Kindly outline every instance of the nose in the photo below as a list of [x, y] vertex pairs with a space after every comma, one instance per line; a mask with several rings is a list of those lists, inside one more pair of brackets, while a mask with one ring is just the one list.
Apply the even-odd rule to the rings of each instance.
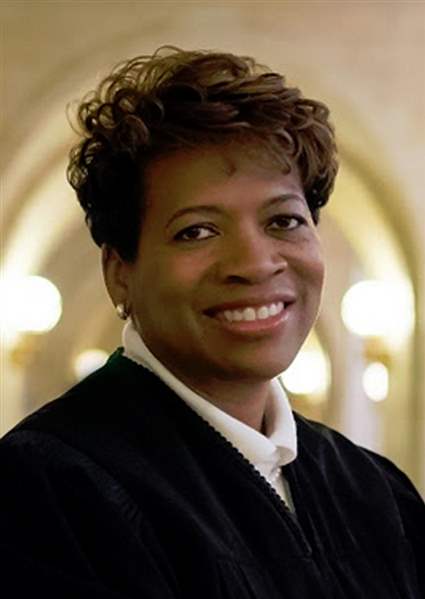
[[222, 282], [254, 285], [263, 283], [286, 270], [288, 266], [286, 259], [283, 254], [281, 245], [274, 239], [261, 233], [245, 232], [236, 235], [224, 245], [219, 267], [220, 277]]

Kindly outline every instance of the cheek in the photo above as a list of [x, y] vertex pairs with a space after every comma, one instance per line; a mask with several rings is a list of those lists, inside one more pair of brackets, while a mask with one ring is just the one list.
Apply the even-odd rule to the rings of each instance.
[[316, 282], [317, 287], [322, 291], [323, 286], [325, 277], [325, 265], [321, 251], [316, 255], [316, 259], [313, 263], [313, 268], [314, 278]]
[[164, 265], [164, 269], [167, 279], [175, 286], [182, 289], [182, 291], [197, 284], [198, 281], [202, 280], [205, 267], [202, 261], [198, 257], [191, 254], [183, 256], [173, 256], [168, 259]]
[[316, 238], [316, 242], [310, 246], [309, 251], [307, 257], [307, 261], [308, 267], [312, 274], [312, 278], [316, 281], [318, 285], [322, 286], [324, 280], [325, 272], [325, 266], [323, 250], [320, 240], [317, 236]]
[[200, 283], [208, 277], [219, 258], [219, 253], [220, 247], [215, 243], [208, 243], [207, 245], [195, 247], [186, 250], [173, 248], [168, 251], [164, 252], [161, 258], [162, 268], [172, 280], [178, 283], [186, 284], [190, 285]]
[[303, 282], [306, 294], [314, 299], [318, 296], [321, 297], [325, 275], [325, 265], [322, 250], [320, 244], [315, 244], [313, 247], [309, 247], [307, 252], [303, 255], [303, 259], [299, 264], [298, 273], [302, 282]]
[[141, 304], [148, 300], [152, 307], [164, 301], [170, 301], [170, 310], [178, 299], [187, 301], [196, 300], [196, 289], [203, 280], [206, 268], [203, 260], [192, 254], [181, 253], [177, 255], [166, 252], [158, 252], [155, 258], [146, 265], [139, 272], [135, 291]]

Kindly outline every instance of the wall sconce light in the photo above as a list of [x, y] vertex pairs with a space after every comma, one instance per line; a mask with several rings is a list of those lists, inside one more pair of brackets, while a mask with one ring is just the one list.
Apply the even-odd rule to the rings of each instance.
[[28, 276], [16, 278], [6, 278], [1, 281], [0, 290], [0, 312], [2, 319], [2, 341], [9, 350], [12, 362], [19, 367], [23, 367], [29, 364], [37, 350], [37, 335], [45, 333], [54, 328], [61, 318], [62, 312], [62, 298], [56, 286], [48, 279], [38, 276]]
[[364, 280], [355, 284], [345, 293], [341, 306], [341, 313], [344, 324], [350, 331], [363, 338], [378, 338], [384, 340], [389, 347], [398, 345], [409, 335], [413, 327], [414, 319], [414, 307], [413, 298], [410, 288], [400, 282], [396, 284], [391, 282], [378, 280]]
[[58, 322], [62, 313], [62, 301], [60, 293], [54, 284], [47, 279], [39, 276], [28, 276], [20, 278], [2, 281], [0, 293], [1, 299], [1, 313], [4, 319], [4, 331], [11, 333], [44, 333], [50, 331]]
[[362, 377], [363, 387], [367, 397], [373, 401], [381, 401], [388, 396], [392, 352], [407, 338], [413, 328], [414, 320], [414, 308], [413, 297], [407, 285], [397, 284], [379, 280], [364, 280], [353, 285], [345, 294], [341, 306], [341, 315], [344, 323], [348, 330], [364, 340], [364, 355], [367, 365]]
[[329, 365], [325, 356], [319, 348], [314, 347], [302, 349], [298, 354], [294, 361], [285, 372], [279, 375], [286, 389], [295, 395], [308, 396], [310, 403], [319, 403], [325, 398], [325, 394], [329, 385]]
[[108, 358], [108, 353], [100, 349], [95, 348], [82, 351], [81, 353], [77, 355], [73, 363], [73, 371], [75, 376], [78, 381], [83, 379], [105, 363]]
[[389, 389], [389, 371], [387, 366], [380, 362], [371, 362], [364, 370], [362, 378], [362, 383], [364, 391], [369, 399], [375, 402], [380, 402], [387, 398]]

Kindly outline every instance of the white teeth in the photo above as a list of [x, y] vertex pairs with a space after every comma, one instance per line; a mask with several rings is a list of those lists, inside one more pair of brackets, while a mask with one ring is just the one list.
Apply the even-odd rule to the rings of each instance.
[[273, 304], [272, 304], [269, 309], [270, 315], [273, 316], [277, 315], [280, 311], [280, 310], [277, 305]]
[[271, 310], [265, 306], [262, 306], [261, 308], [257, 310], [257, 318], [261, 320], [268, 318], [271, 313]]
[[256, 320], [256, 313], [254, 308], [245, 308], [243, 311], [243, 320], [248, 321], [252, 321]]
[[284, 306], [283, 302], [278, 302], [262, 306], [256, 310], [252, 307], [248, 307], [242, 310], [226, 310], [222, 313], [224, 317], [228, 322], [238, 321], [246, 321], [251, 322], [257, 320], [264, 320], [272, 316], [275, 316], [283, 310]]

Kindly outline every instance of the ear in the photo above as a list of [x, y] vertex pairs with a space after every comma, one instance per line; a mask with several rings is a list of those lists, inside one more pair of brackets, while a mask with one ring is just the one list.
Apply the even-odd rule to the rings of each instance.
[[102, 267], [105, 284], [109, 295], [112, 301], [115, 306], [120, 303], [124, 304], [128, 310], [130, 297], [129, 290], [129, 264], [123, 260], [115, 249], [103, 243], [101, 250]]

